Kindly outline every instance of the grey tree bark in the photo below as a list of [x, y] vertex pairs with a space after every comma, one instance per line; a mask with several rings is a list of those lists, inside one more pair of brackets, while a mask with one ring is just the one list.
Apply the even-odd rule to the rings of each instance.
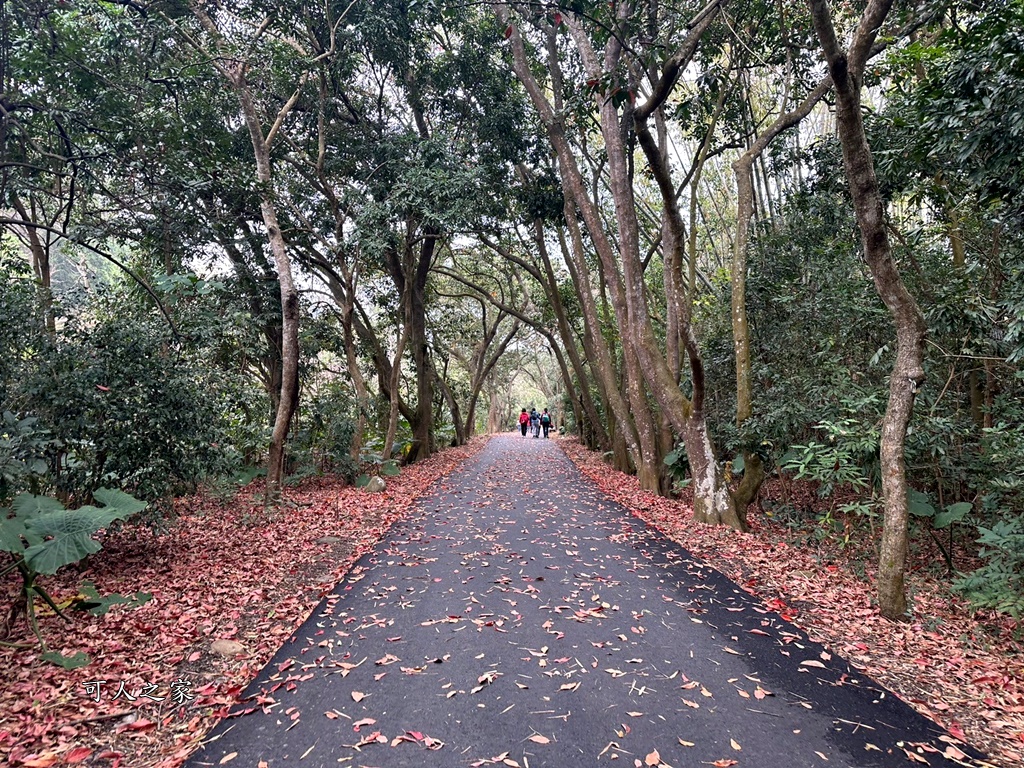
[[810, 0], [813, 22], [835, 87], [838, 130], [843, 152], [845, 171], [849, 182], [866, 261], [872, 274], [876, 289], [892, 317], [896, 334], [896, 357], [890, 378], [889, 398], [881, 432], [881, 463], [884, 512], [878, 579], [878, 595], [881, 614], [891, 619], [904, 619], [907, 609], [905, 576], [908, 542], [907, 484], [904, 451], [905, 439], [917, 392], [924, 381], [923, 356], [926, 327], [919, 307], [903, 282], [893, 257], [886, 227], [884, 205], [880, 194], [871, 151], [865, 134], [861, 110], [861, 94], [864, 66], [877, 33], [893, 4], [893, 0], [870, 0], [860, 20], [848, 51], [842, 49], [836, 35], [827, 0]]

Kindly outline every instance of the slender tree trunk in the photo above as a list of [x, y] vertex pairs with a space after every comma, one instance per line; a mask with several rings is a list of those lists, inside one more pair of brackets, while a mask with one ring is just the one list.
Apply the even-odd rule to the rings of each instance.
[[[458, 400], [447, 382], [447, 362], [446, 369], [442, 374], [436, 377], [436, 381], [441, 391], [443, 399], [448, 406], [451, 419], [455, 434], [453, 445], [458, 446], [467, 443], [468, 437], [464, 429], [464, 422]], [[440, 406], [438, 410], [438, 416], [440, 411]]]
[[[421, 281], [418, 276], [410, 282], [411, 294], [411, 310], [409, 318], [409, 341], [416, 373], [416, 384], [417, 400], [413, 424], [413, 445], [409, 454], [409, 463], [427, 458], [434, 451], [434, 423], [433, 416], [434, 370], [430, 358], [426, 327], [425, 292], [426, 274]], [[432, 254], [434, 238], [429, 236], [430, 249]], [[421, 259], [426, 258], [428, 268], [430, 256], [421, 254]]]
[[356, 420], [350, 453], [353, 459], [358, 460], [365, 437], [367, 414], [369, 409], [370, 397], [368, 388], [360, 366], [357, 352], [356, 337], [353, 325], [354, 301], [341, 305], [342, 318], [343, 344], [345, 353], [346, 365], [352, 383], [356, 401]]
[[[624, 342], [634, 350], [651, 391], [665, 415], [683, 438], [694, 475], [695, 513], [702, 520], [730, 525], [741, 529], [745, 527], [711, 447], [703, 410], [685, 397], [678, 387], [668, 362], [658, 348], [651, 322], [640, 256], [637, 209], [630, 171], [629, 154], [623, 138], [618, 110], [611, 98], [597, 95], [595, 104], [599, 113], [599, 123], [608, 158], [609, 184], [614, 204], [619, 243], [618, 251], [622, 268], [622, 290], [625, 312], [616, 307], [617, 316], [625, 318]], [[602, 65], [598, 63], [586, 37], [571, 19], [569, 28], [581, 52], [587, 72], [592, 78], [614, 69], [621, 54], [620, 42], [614, 37], [607, 42]], [[681, 329], [686, 335], [686, 348], [692, 372], [699, 369], [703, 388], [703, 367], [691, 325]], [[608, 273], [617, 269], [603, 233], [596, 233], [588, 219], [588, 228]], [[647, 152], [648, 166], [656, 173], [664, 167], [659, 151]], [[674, 193], [670, 196], [663, 193], [663, 203], [676, 210], [676, 229], [681, 233]], [[640, 131], [646, 120], [638, 113], [633, 113], [631, 121]]]
[[409, 325], [405, 324], [400, 333], [396, 346], [395, 356], [391, 368], [389, 412], [388, 422], [382, 454], [382, 458], [386, 460], [392, 458], [392, 454], [397, 430], [399, 411], [399, 398], [401, 370], [401, 363], [410, 334]]
[[[754, 215], [753, 163], [779, 134], [799, 124], [831, 88], [831, 78], [825, 78], [794, 110], [783, 114], [757, 138], [747, 150], [733, 165], [737, 188], [737, 229], [733, 247], [731, 273], [732, 289], [731, 304], [736, 376], [737, 405], [736, 418], [737, 427], [742, 430], [744, 423], [753, 415], [753, 394], [750, 352], [750, 335], [747, 317], [745, 295], [750, 223]], [[745, 519], [747, 506], [753, 501], [764, 479], [764, 469], [762, 459], [751, 445], [743, 451], [745, 468], [742, 481], [734, 494], [738, 507]]]
[[[513, 45], [513, 68], [526, 89], [546, 129], [558, 160], [559, 173], [567, 193], [564, 207], [571, 238], [571, 249], [578, 273], [585, 274], [585, 269], [580, 268], [585, 256], [582, 239], [575, 216], [574, 204], [579, 205], [592, 239], [600, 238], [602, 245], [597, 248], [608, 252], [609, 246], [601, 225], [599, 212], [589, 199], [581, 173], [566, 136], [561, 118], [556, 115], [530, 69], [522, 39], [513, 25], [510, 38]], [[605, 385], [606, 400], [619, 428], [617, 432], [625, 442], [630, 455], [638, 466], [644, 461], [629, 408], [611, 375], [614, 369], [606, 345], [597, 342], [601, 326], [595, 313], [592, 317], [593, 347], [598, 356], [596, 368]], [[577, 283], [577, 292], [586, 313], [593, 305], [593, 297], [588, 288]], [[507, 8], [499, 8], [499, 17], [508, 22]]]
[[[55, 320], [52, 307], [53, 301], [51, 286], [50, 241], [48, 233], [46, 244], [41, 240], [39, 230], [29, 225], [25, 230], [28, 241], [37, 287], [42, 329], [52, 338], [56, 333]], [[32, 203], [32, 214], [27, 210], [22, 201], [16, 194], [11, 194], [12, 206], [25, 222], [35, 222], [36, 206]]]
[[[627, 469], [631, 460], [637, 466], [642, 465], [642, 452], [632, 416], [616, 380], [615, 367], [609, 347], [601, 331], [599, 312], [592, 289], [589, 271], [586, 262], [582, 236], [575, 214], [573, 201], [567, 197], [563, 211], [570, 236], [569, 246], [566, 250], [583, 312], [585, 339], [591, 369], [595, 371], [605, 404], [614, 420], [612, 447], [616, 455], [616, 466]], [[623, 448], [630, 458], [622, 462]], [[595, 410], [593, 417], [599, 419]]]
[[[286, 440], [293, 416], [298, 407], [299, 389], [298, 367], [299, 361], [299, 296], [292, 277], [291, 264], [283, 234], [279, 225], [273, 191], [273, 178], [270, 150], [272, 142], [284, 119], [295, 105], [306, 81], [305, 75], [301, 78], [295, 91], [280, 109], [270, 130], [265, 134], [246, 76], [247, 63], [232, 58], [214, 63], [218, 70], [227, 80], [235, 92], [253, 147], [257, 178], [260, 183], [260, 208], [278, 275], [282, 308], [281, 389], [269, 449], [265, 503], [269, 505], [278, 501], [284, 468]], [[193, 3], [190, 7], [200, 23], [216, 40], [218, 47], [224, 47], [224, 38], [214, 22], [201, 6]], [[198, 44], [196, 49], [206, 53]]]
[[[504, 353], [521, 328], [521, 321], [515, 320], [511, 329], [500, 341], [492, 354], [488, 357], [487, 352], [493, 342], [494, 333], [485, 334], [485, 341], [478, 357], [479, 364], [471, 382], [471, 392], [468, 404], [461, 445], [475, 434], [476, 406], [484, 384], [500, 358]], [[504, 315], [500, 315], [493, 328], [495, 332]]]
[[860, 96], [864, 64], [873, 41], [894, 0], [871, 0], [862, 16], [849, 51], [843, 51], [837, 39], [826, 0], [810, 0], [814, 27], [825, 54], [836, 91], [836, 117], [846, 173], [860, 230], [864, 257], [871, 271], [876, 289], [892, 316], [897, 338], [896, 357], [890, 379], [889, 399], [881, 430], [881, 462], [884, 514], [878, 581], [879, 604], [882, 615], [892, 619], [903, 619], [908, 609], [904, 582], [908, 543], [907, 487], [904, 451], [905, 439], [916, 395], [924, 380], [923, 357], [926, 327], [919, 306], [904, 285], [892, 256], [872, 155], [863, 126]]
[[503, 431], [502, 418], [502, 411], [497, 390], [493, 388], [493, 381], [489, 393], [489, 401], [486, 430], [488, 434], [495, 434]]
[[641, 451], [641, 462], [636, 468], [638, 479], [643, 490], [661, 492], [664, 469], [656, 425], [645, 392], [645, 379], [641, 370], [639, 358], [630, 347], [624, 346], [623, 351], [627, 393]]
[[[593, 425], [593, 434], [602, 450], [608, 450], [609, 443], [607, 431], [597, 416], [597, 412], [590, 394], [584, 365], [579, 353], [558, 288], [557, 282], [545, 242], [541, 222], [535, 222], [535, 238], [541, 255], [548, 287], [547, 292], [555, 313], [563, 348], [571, 363], [580, 386], [578, 399], [571, 381], [563, 370], [563, 376], [575, 414], [578, 423], [583, 421], [583, 413], [576, 412], [581, 406]], [[573, 274], [576, 270], [565, 252], [566, 246], [561, 231], [559, 236], [566, 262]], [[564, 366], [564, 361], [560, 361], [560, 365]]]
[[269, 148], [243, 71], [240, 66], [232, 80], [252, 142], [256, 162], [257, 176], [262, 188], [260, 207], [278, 274], [282, 308], [281, 361], [281, 389], [269, 449], [266, 491], [266, 504], [273, 504], [279, 499], [284, 466], [286, 440], [292, 418], [298, 406], [299, 387], [298, 376], [299, 350], [299, 296], [292, 277], [291, 264], [284, 238], [278, 223], [276, 207], [271, 190], [272, 172]]
[[[736, 377], [736, 426], [742, 432], [744, 423], [753, 415], [753, 394], [750, 355], [750, 337], [745, 298], [747, 259], [750, 223], [753, 213], [753, 184], [751, 164], [752, 157], [748, 151], [733, 165], [737, 183], [738, 215], [731, 274], [731, 305]], [[744, 518], [747, 506], [753, 501], [764, 478], [764, 468], [759, 454], [748, 446], [743, 449], [744, 465], [743, 479], [735, 495], [738, 507], [743, 510]]]

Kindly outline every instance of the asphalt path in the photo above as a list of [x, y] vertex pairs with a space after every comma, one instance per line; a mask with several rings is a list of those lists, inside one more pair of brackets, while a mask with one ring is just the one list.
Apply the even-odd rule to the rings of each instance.
[[481, 453], [446, 478], [329, 594], [247, 690], [249, 713], [223, 721], [188, 764], [281, 768], [519, 765], [523, 768], [650, 765], [784, 768], [857, 766], [958, 765], [942, 756], [950, 737], [891, 694], [714, 570], [612, 502], [578, 472], [553, 441], [516, 435], [493, 438]]

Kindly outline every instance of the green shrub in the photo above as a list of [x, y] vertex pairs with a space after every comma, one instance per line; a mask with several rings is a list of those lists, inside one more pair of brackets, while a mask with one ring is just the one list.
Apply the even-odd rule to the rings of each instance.
[[313, 395], [301, 414], [300, 425], [289, 449], [298, 474], [303, 476], [313, 473], [336, 473], [352, 483], [358, 473], [358, 463], [350, 456], [355, 432], [354, 407], [344, 386], [338, 382], [331, 382]]
[[51, 479], [56, 491], [66, 498], [87, 498], [99, 486], [117, 485], [151, 502], [192, 486], [220, 462], [221, 418], [210, 390], [212, 378], [178, 354], [166, 325], [155, 318], [128, 316], [102, 318], [92, 324], [71, 320], [27, 376], [22, 389], [34, 412], [51, 431], [59, 447]]
[[20, 418], [10, 411], [4, 411], [0, 416], [0, 504], [21, 490], [39, 492], [48, 471], [47, 453], [53, 446], [53, 439], [36, 417]]
[[977, 541], [982, 545], [979, 555], [987, 562], [981, 568], [956, 580], [953, 586], [976, 607], [998, 611], [1019, 619], [1024, 615], [1024, 521], [1019, 517], [1006, 516], [989, 528], [978, 526], [980, 537]]

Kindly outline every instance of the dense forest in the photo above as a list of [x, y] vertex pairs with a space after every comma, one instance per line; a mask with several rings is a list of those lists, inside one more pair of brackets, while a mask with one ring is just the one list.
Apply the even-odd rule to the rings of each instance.
[[[1024, 197], [1020, 147], [1024, 138], [1024, 4], [1018, 0], [949, 0], [470, 3], [411, 0], [307, 3], [168, 0], [1, 0], [0, 5], [0, 494], [5, 572], [33, 580], [92, 551], [67, 530], [30, 519], [79, 506], [90, 533], [132, 513], [160, 527], [175, 496], [201, 487], [226, 489], [265, 473], [266, 504], [278, 504], [292, 482], [324, 472], [364, 484], [482, 433], [513, 429], [521, 407], [549, 407], [559, 427], [662, 496], [688, 495], [697, 520], [745, 530], [753, 513], [830, 538], [877, 539], [877, 596], [885, 617], [905, 617], [908, 541], [929, 541], [954, 588], [979, 607], [1018, 617], [1024, 608], [1024, 540], [1019, 463], [1024, 450]], [[763, 494], [765, 478], [810, 482], [818, 495], [812, 504]], [[85, 547], [55, 556], [45, 544], [63, 535]]]

